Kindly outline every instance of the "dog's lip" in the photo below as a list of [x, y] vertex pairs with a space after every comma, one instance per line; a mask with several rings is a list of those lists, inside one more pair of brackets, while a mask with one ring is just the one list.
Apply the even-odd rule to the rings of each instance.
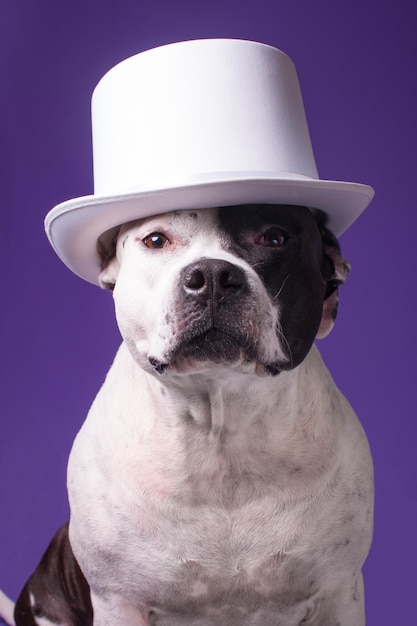
[[[199, 365], [204, 367], [204, 362], [188, 357], [178, 358], [169, 363], [163, 362], [150, 356], [149, 361], [156, 373], [161, 376], [167, 373], [169, 370], [177, 374], [190, 374], [190, 372], [197, 369]], [[288, 369], [285, 364], [279, 363], [267, 364], [263, 363], [258, 360], [254, 360], [254, 373], [258, 376], [276, 376]]]
[[169, 366], [169, 363], [165, 363], [159, 360], [154, 357], [149, 357], [149, 362], [155, 371], [159, 374], [163, 374]]
[[[168, 369], [180, 373], [186, 373], [196, 369], [203, 364], [211, 363], [213, 365], [232, 364], [239, 362], [243, 364], [255, 364], [255, 374], [260, 375], [270, 375], [275, 376], [289, 367], [285, 362], [264, 363], [257, 354], [255, 343], [250, 341], [250, 338], [244, 337], [237, 332], [231, 332], [226, 329], [213, 327], [185, 338], [173, 349], [166, 359], [161, 360], [153, 356], [149, 356], [149, 362], [156, 373], [160, 375], [165, 374]], [[214, 350], [212, 354], [202, 352], [201, 357], [192, 355], [198, 342], [205, 342], [209, 336], [218, 340], [224, 339], [235, 351], [235, 358], [228, 359], [228, 354], [215, 354]]]

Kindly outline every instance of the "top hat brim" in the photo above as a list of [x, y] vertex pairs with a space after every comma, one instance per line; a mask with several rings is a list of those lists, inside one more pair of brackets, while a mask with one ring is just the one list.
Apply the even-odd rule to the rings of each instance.
[[367, 185], [355, 183], [311, 179], [306, 177], [291, 177], [285, 178], [233, 175], [226, 178], [224, 174], [220, 179], [213, 176], [211, 180], [186, 181], [173, 185], [167, 184], [152, 188], [130, 191], [123, 194], [103, 196], [92, 195], [76, 198], [59, 204], [52, 209], [45, 218], [45, 230], [52, 246], [60, 258], [76, 275], [98, 286], [101, 267], [101, 260], [97, 246], [98, 238], [107, 231], [128, 222], [176, 210], [199, 209], [203, 208], [251, 204], [280, 204], [304, 206], [323, 210], [328, 217], [327, 226], [337, 238], [356, 220], [369, 204], [374, 194], [373, 189]]

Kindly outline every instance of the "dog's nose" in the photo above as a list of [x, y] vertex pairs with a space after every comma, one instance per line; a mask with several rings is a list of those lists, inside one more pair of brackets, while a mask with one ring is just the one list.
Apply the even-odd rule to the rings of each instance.
[[182, 282], [184, 290], [188, 295], [196, 299], [205, 300], [211, 299], [220, 300], [242, 292], [246, 286], [246, 282], [245, 275], [242, 269], [224, 260], [210, 259], [200, 259], [200, 260], [184, 268], [182, 274]]

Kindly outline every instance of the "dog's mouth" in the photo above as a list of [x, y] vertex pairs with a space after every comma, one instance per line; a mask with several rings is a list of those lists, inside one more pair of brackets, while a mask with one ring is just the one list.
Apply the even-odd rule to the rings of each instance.
[[149, 362], [158, 374], [163, 374], [168, 370], [172, 370], [178, 373], [199, 369], [203, 365], [215, 366], [222, 365], [230, 365], [238, 363], [244, 368], [253, 364], [257, 375], [278, 375], [285, 367], [284, 363], [276, 363], [270, 364], [262, 363], [257, 353], [255, 340], [246, 334], [241, 333], [238, 329], [232, 328], [222, 329], [213, 327], [202, 332], [181, 339], [163, 362], [153, 357], [149, 357]]

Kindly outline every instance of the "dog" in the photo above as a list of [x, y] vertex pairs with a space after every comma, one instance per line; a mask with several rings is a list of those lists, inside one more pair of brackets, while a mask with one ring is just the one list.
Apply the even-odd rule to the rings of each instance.
[[123, 341], [113, 364], [74, 443], [68, 464], [68, 488], [72, 519], [58, 533], [15, 605], [16, 626], [50, 625], [73, 626], [216, 626], [361, 626], [365, 623], [362, 566], [371, 545], [373, 510], [373, 468], [366, 436], [350, 405], [336, 387], [313, 342], [329, 333], [337, 315], [338, 289], [349, 273], [349, 264], [342, 258], [338, 241], [327, 228], [324, 213], [302, 206], [266, 205], [239, 206], [176, 211], [128, 223], [100, 238], [103, 265], [99, 283], [113, 292], [117, 320]]

